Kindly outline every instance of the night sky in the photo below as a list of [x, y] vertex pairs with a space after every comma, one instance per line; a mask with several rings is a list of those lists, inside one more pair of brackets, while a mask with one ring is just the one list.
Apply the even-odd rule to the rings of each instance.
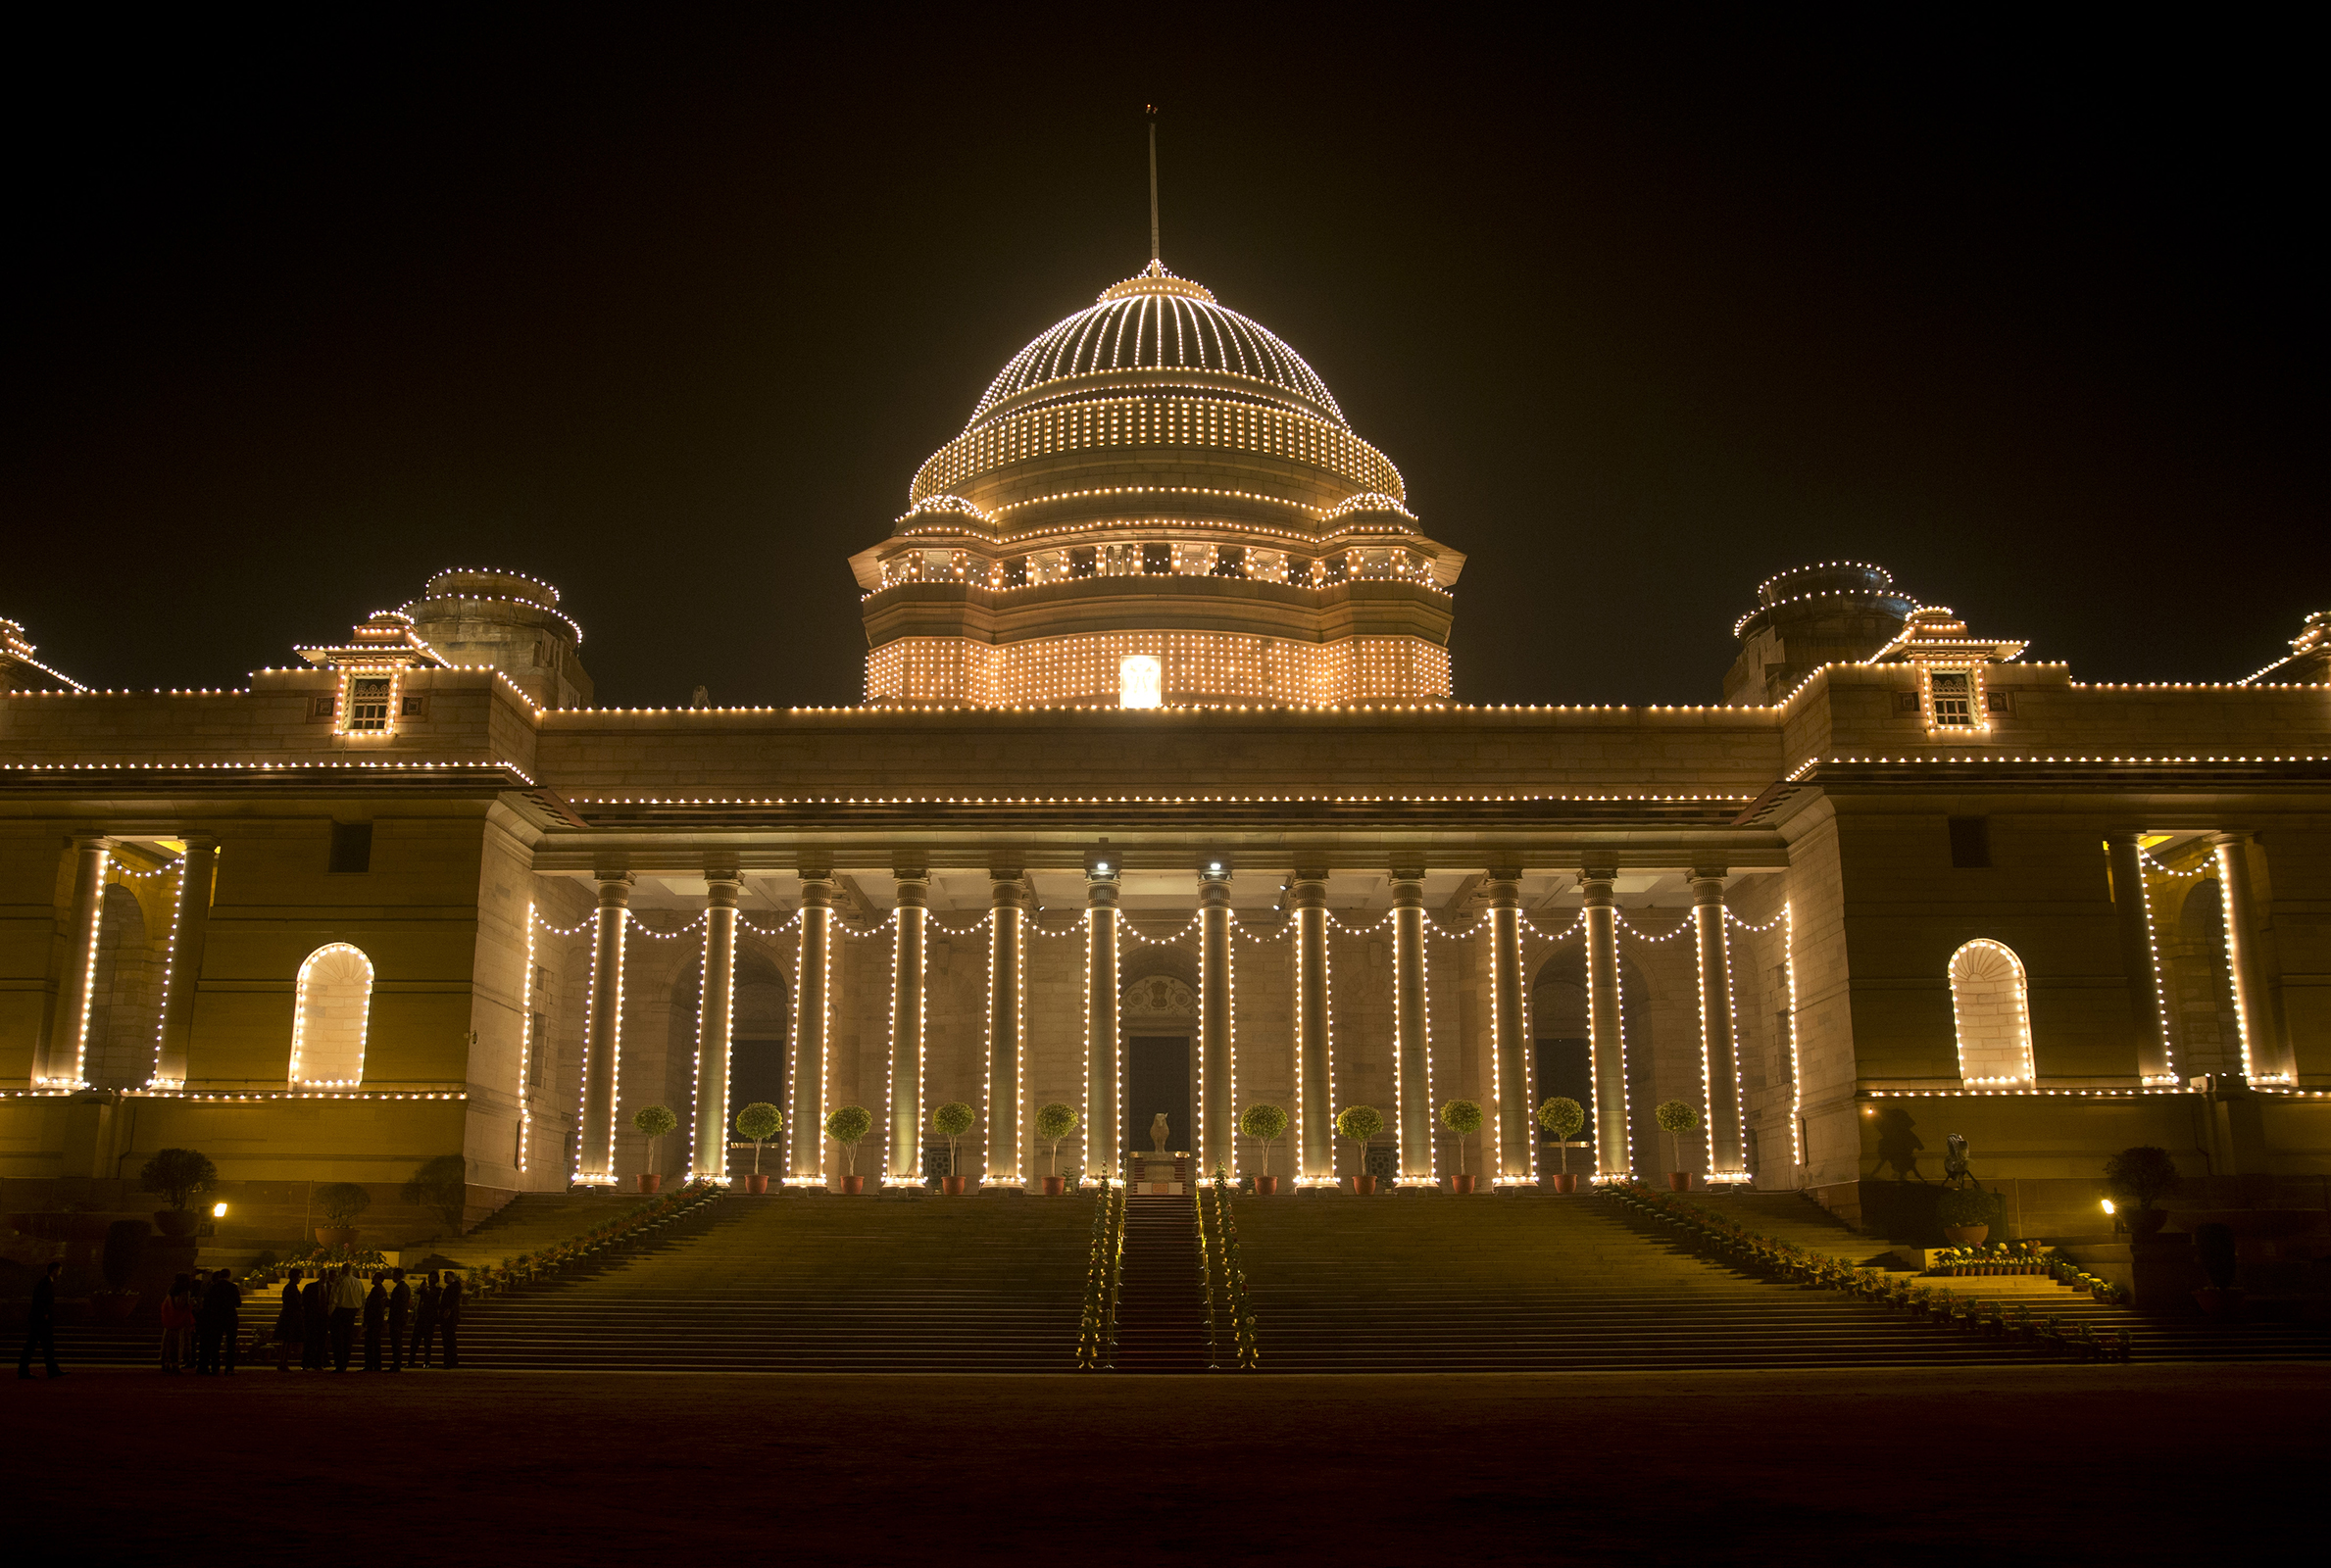
[[0, 613], [24, 621], [47, 660], [92, 685], [228, 685], [418, 592], [442, 565], [505, 565], [558, 584], [605, 704], [857, 702], [865, 645], [846, 557], [885, 535], [914, 473], [1020, 345], [1147, 261], [1143, 104], [1162, 104], [1165, 259], [1304, 353], [1364, 435], [1400, 465], [1426, 529], [1471, 557], [1457, 596], [1456, 689], [1465, 701], [1712, 702], [1755, 583], [1784, 566], [1842, 556], [1889, 564], [1903, 587], [2092, 680], [2238, 678], [2270, 660], [2331, 592], [2322, 456], [2320, 121], [2316, 43], [2264, 13], [2088, 13], [2054, 34], [2026, 16], [1825, 19], [1630, 9], [1626, 29], [1414, 31], [1317, 7], [1291, 24], [1144, 7], [1141, 32], [1094, 32], [1106, 11], [994, 10], [846, 34], [699, 16], [499, 10], [492, 21], [207, 16], [163, 34], [133, 8], [14, 40], [8, 417]]

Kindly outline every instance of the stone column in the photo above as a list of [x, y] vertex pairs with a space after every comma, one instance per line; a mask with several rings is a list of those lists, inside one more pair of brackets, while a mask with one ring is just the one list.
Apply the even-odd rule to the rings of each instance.
[[991, 868], [992, 910], [989, 1002], [989, 1048], [986, 1098], [986, 1156], [982, 1175], [990, 1186], [1022, 1186], [1021, 1156], [1023, 1016], [1023, 947], [1026, 890], [1018, 868]]
[[193, 1005], [198, 988], [216, 874], [218, 841], [212, 837], [188, 835], [182, 861], [163, 1005], [155, 1079], [158, 1084], [182, 1085], [187, 1077]]
[[894, 872], [897, 902], [892, 995], [888, 1179], [893, 1185], [916, 1186], [920, 1184], [923, 1050], [928, 876], [924, 868], [902, 868]]
[[1532, 1047], [1521, 959], [1519, 867], [1491, 867], [1486, 880], [1489, 904], [1483, 934], [1489, 946], [1487, 968], [1491, 1020], [1490, 1093], [1494, 1098], [1491, 1121], [1496, 1136], [1495, 1178], [1502, 1185], [1525, 1184], [1534, 1180], [1535, 1126], [1532, 1100]]
[[1391, 874], [1396, 1090], [1396, 1130], [1399, 1141], [1400, 1177], [1404, 1181], [1430, 1181], [1434, 1171], [1434, 1112], [1430, 1073], [1422, 899], [1422, 867], [1394, 867]]
[[1710, 1177], [1746, 1176], [1744, 1143], [1734, 1024], [1732, 1016], [1724, 904], [1724, 868], [1695, 868], [1692, 878], [1703, 1047], [1708, 1168]]
[[824, 1105], [825, 1069], [830, 1022], [829, 975], [833, 885], [825, 866], [800, 869], [801, 927], [796, 994], [791, 1098], [788, 1115], [789, 1185], [823, 1186], [825, 1159]]
[[2160, 994], [2156, 946], [2138, 833], [2114, 832], [2108, 839], [2110, 885], [2117, 920], [2120, 949], [2138, 1042], [2137, 1056], [2141, 1078], [2149, 1080], [2167, 1079], [2174, 1074], [2165, 1010]]
[[103, 879], [109, 855], [107, 839], [76, 835], [72, 841], [75, 855], [74, 880], [66, 957], [47, 1036], [35, 1053], [34, 1079], [35, 1085], [70, 1086], [80, 1083], [95, 958], [98, 950]]
[[1593, 1110], [1598, 1174], [1609, 1179], [1631, 1174], [1625, 1061], [1614, 907], [1612, 902], [1615, 868], [1590, 868], [1582, 874], [1590, 1041], [1595, 1099]]
[[576, 1182], [588, 1185], [613, 1185], [617, 1179], [614, 1164], [616, 1102], [620, 1061], [623, 968], [628, 898], [633, 878], [628, 871], [599, 871], [599, 896], [587, 1023]]
[[1231, 950], [1228, 861], [1215, 861], [1200, 873], [1199, 904], [1201, 945], [1198, 1004], [1199, 1018], [1199, 1107], [1193, 1177], [1209, 1181], [1216, 1167], [1235, 1173], [1236, 1142], [1235, 1069], [1232, 1008], [1233, 961]]
[[733, 869], [707, 870], [708, 900], [698, 1038], [695, 1175], [718, 1182], [726, 1180], [729, 1128], [728, 1088], [733, 1010], [733, 978], [739, 877]]
[[2246, 1074], [2254, 1080], [2295, 1082], [2295, 1064], [2279, 1027], [2275, 1000], [2265, 979], [2248, 856], [2251, 834], [2227, 833], [2215, 836], [2228, 960], [2241, 1024]]
[[1325, 866], [1297, 866], [1290, 887], [1295, 941], [1294, 1029], [1298, 1061], [1296, 1168], [1307, 1183], [1335, 1184], [1335, 1146], [1331, 1027]]
[[1121, 1134], [1118, 949], [1118, 877], [1104, 864], [1088, 874], [1088, 944], [1086, 985], [1086, 1103], [1084, 1114], [1087, 1173], [1117, 1179], [1124, 1174], [1120, 1144]]

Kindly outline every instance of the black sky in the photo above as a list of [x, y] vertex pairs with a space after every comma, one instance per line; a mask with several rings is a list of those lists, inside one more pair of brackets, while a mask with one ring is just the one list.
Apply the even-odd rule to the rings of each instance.
[[846, 557], [885, 533], [913, 474], [1017, 347], [1147, 260], [1141, 106], [1163, 104], [1166, 260], [1294, 344], [1404, 475], [1430, 532], [1468, 554], [1454, 642], [1459, 696], [1471, 701], [1711, 701], [1754, 583], [1782, 566], [1840, 556], [1886, 563], [1908, 589], [2093, 680], [2236, 678], [2267, 661], [2331, 593], [2323, 525], [2319, 88], [2314, 41], [2258, 13], [1847, 17], [1627, 9], [1625, 24], [1516, 23], [1513, 14], [1140, 11], [1135, 31], [1094, 32], [1107, 11], [898, 13], [858, 32], [644, 7], [425, 21], [383, 13], [151, 24], [117, 10], [12, 49], [14, 240], [0, 613], [23, 620], [49, 660], [94, 685], [225, 685], [410, 596], [443, 564], [509, 565], [560, 585], [605, 703], [857, 701], [864, 645]]

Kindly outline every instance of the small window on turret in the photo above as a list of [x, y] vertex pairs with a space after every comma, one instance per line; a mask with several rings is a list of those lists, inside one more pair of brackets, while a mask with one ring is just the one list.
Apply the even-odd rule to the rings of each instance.
[[1974, 723], [1971, 672], [1964, 670], [1936, 670], [1929, 674], [1933, 723], [1939, 726], [1968, 726]]

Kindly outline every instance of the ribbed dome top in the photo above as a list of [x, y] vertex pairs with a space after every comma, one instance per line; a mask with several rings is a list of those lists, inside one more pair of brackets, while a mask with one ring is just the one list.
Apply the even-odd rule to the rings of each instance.
[[1059, 322], [1022, 349], [1002, 370], [983, 395], [968, 423], [975, 425], [999, 404], [1055, 382], [1115, 372], [1195, 370], [1232, 376], [1255, 383], [1257, 393], [1291, 396], [1349, 429], [1339, 406], [1316, 373], [1294, 350], [1259, 322], [1219, 306], [1206, 287], [1173, 275], [1154, 261], [1147, 270], [1101, 293], [1096, 304]]

